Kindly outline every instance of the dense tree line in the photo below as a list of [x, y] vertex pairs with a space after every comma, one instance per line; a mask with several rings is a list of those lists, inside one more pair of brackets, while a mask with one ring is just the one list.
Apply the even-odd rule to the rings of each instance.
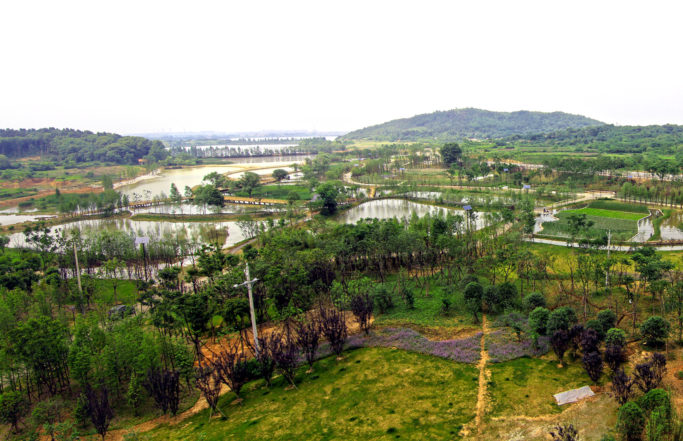
[[508, 137], [505, 141], [514, 145], [529, 146], [546, 146], [569, 147], [577, 149], [588, 149], [606, 153], [639, 153], [650, 152], [662, 154], [674, 154], [679, 153], [683, 140], [683, 126], [668, 125], [631, 126], [597, 125], [590, 127], [577, 127], [545, 133], [536, 133], [532, 135], [524, 135], [520, 134]]
[[39, 156], [54, 163], [59, 163], [71, 161], [76, 163], [98, 161], [120, 164], [137, 164], [138, 160], [146, 157], [151, 160], [155, 161], [164, 159], [168, 154], [161, 141], [152, 141], [141, 137], [129, 136], [123, 136], [111, 133], [95, 133], [88, 131], [65, 129], [46, 128], [42, 129], [10, 129], [0, 130], [0, 153], [8, 158], [18, 158], [30, 156]]

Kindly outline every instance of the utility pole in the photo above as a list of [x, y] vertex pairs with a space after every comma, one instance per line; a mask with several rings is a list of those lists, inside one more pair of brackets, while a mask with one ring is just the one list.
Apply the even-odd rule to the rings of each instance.
[[75, 262], [77, 278], [79, 292], [81, 297], [81, 305], [82, 313], [85, 313], [85, 306], [83, 303], [83, 293], [81, 281], [81, 277], [77, 252], [77, 249], [75, 239], [73, 242], [73, 247]]
[[[607, 252], [607, 256], [608, 266], [609, 264], [610, 255], [611, 241], [611, 229], [608, 229], [608, 239]], [[606, 269], [605, 282], [606, 287], [609, 287], [609, 265]]]
[[250, 279], [249, 264], [247, 261], [245, 271], [246, 281], [240, 284], [233, 285], [234, 288], [242, 287], [247, 285], [250, 310], [250, 314], [252, 325], [255, 355], [258, 356], [259, 350], [258, 338], [256, 320], [254, 306], [252, 289], [252, 285], [258, 281], [257, 277], [251, 280]]

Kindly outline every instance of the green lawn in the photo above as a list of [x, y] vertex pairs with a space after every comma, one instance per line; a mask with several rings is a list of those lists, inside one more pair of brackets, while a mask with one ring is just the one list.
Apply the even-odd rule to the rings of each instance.
[[581, 208], [583, 209], [571, 210], [566, 210], [561, 213], [574, 214], [585, 214], [592, 217], [601, 217], [617, 219], [630, 220], [634, 220], [636, 221], [646, 216], [646, 214], [603, 209], [595, 208]]
[[602, 199], [593, 201], [588, 204], [588, 208], [592, 208], [606, 210], [619, 211], [633, 213], [639, 213], [644, 215], [648, 215], [649, 211], [645, 205], [635, 204], [628, 203], [611, 200], [604, 200]]
[[231, 404], [236, 397], [231, 392], [222, 397], [219, 405], [228, 418], [208, 420], [208, 411], [202, 412], [175, 426], [164, 425], [139, 437], [149, 440], [255, 440], [259, 439], [280, 440], [385, 439], [458, 439], [461, 427], [474, 418], [479, 371], [473, 366], [454, 363], [446, 360], [397, 350], [374, 348], [367, 348], [346, 352], [342, 360], [328, 357], [315, 363], [315, 372], [307, 375], [304, 368], [299, 369], [297, 390], [285, 390], [281, 377], [276, 379], [271, 389], [266, 389], [260, 380], [247, 385], [243, 393], [243, 404]]
[[490, 416], [537, 416], [563, 411], [555, 402], [553, 395], [560, 392], [579, 387], [592, 384], [592, 382], [579, 362], [569, 364], [569, 366], [562, 368], [557, 367], [558, 363], [554, 358], [546, 360], [542, 359], [521, 358], [508, 362], [490, 365], [491, 379], [488, 388], [491, 398], [492, 404]]
[[[613, 240], [620, 241], [626, 241], [633, 237], [637, 232], [637, 224], [636, 220], [632, 219], [617, 218], [600, 216], [588, 215], [587, 220], [592, 221], [593, 225], [588, 232], [588, 236], [596, 236], [607, 232], [607, 230], [611, 230]], [[545, 222], [543, 225], [542, 235], [555, 236], [562, 238], [566, 238], [570, 236], [568, 218], [572, 213], [587, 213], [583, 210], [595, 210], [593, 209], [582, 209], [582, 210], [569, 210], [563, 211], [557, 214], [559, 221], [553, 222]], [[639, 218], [643, 215], [617, 212], [626, 215], [631, 215]]]

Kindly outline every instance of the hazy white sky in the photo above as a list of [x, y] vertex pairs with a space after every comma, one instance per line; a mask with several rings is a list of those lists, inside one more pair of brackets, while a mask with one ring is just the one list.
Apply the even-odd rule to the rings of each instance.
[[21, 1], [0, 2], [0, 127], [68, 127], [126, 133], [158, 131], [248, 131], [269, 129], [350, 130], [400, 117], [439, 110], [468, 107], [510, 111], [519, 109], [578, 113], [615, 124], [683, 123], [683, 32], [680, 24], [683, 8], [681, 1], [507, 1], [370, 1], [145, 1], [53, 1]]

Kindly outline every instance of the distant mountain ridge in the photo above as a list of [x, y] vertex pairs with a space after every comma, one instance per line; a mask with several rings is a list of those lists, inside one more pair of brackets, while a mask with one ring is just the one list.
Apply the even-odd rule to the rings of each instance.
[[382, 141], [413, 141], [431, 139], [439, 140], [473, 138], [481, 139], [488, 138], [503, 138], [511, 136], [553, 132], [559, 130], [603, 125], [603, 122], [583, 116], [559, 112], [539, 112], [529, 111], [499, 112], [470, 108], [463, 108], [417, 115], [409, 118], [398, 119], [350, 132], [340, 138], [345, 139], [362, 139]]

